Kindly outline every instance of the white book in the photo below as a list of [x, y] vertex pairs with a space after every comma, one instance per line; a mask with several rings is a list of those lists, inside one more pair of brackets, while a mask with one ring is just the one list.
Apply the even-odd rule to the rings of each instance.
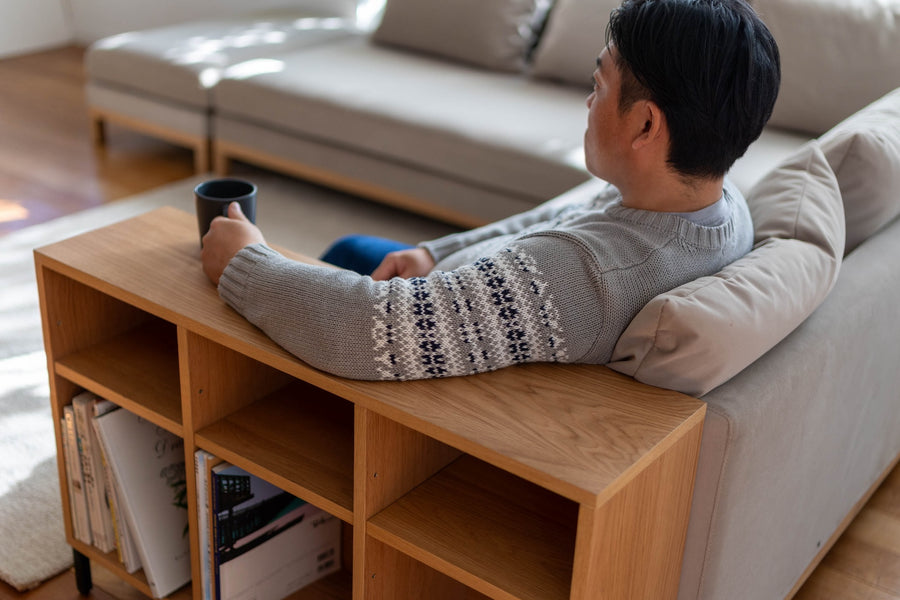
[[[104, 468], [107, 498], [110, 506], [119, 559], [128, 573], [133, 573], [141, 568], [141, 562], [128, 525], [125, 521], [118, 492], [118, 484], [106, 459], [105, 454], [96, 429], [96, 421], [94, 418], [92, 425], [101, 453]], [[94, 409], [97, 417], [119, 407], [109, 402], [110, 408], [104, 404], [109, 401], [104, 401]]]
[[148, 584], [154, 597], [166, 596], [189, 582], [191, 578], [190, 549], [187, 521], [184, 443], [181, 438], [124, 409], [120, 409], [96, 418], [95, 425], [114, 478], [118, 484], [120, 507], [134, 540]]
[[78, 518], [75, 507], [75, 500], [74, 496], [75, 490], [73, 483], [74, 477], [71, 464], [72, 460], [72, 450], [69, 445], [67, 431], [66, 421], [64, 417], [60, 419], [61, 439], [64, 453], [63, 458], [66, 475], [66, 485], [68, 492], [71, 521], [73, 525], [73, 529], [76, 529], [76, 538], [78, 537], [77, 530], [77, 526]]
[[70, 451], [67, 457], [69, 461], [70, 481], [73, 492], [70, 498], [76, 518], [73, 523], [74, 534], [77, 539], [87, 544], [92, 542], [88, 508], [82, 473], [81, 454], [77, 437], [74, 412], [72, 405], [66, 405], [63, 410], [66, 429], [67, 443]]
[[340, 569], [341, 521], [326, 512], [237, 467], [223, 463], [212, 470], [215, 518], [217, 599], [222, 600], [279, 600], [307, 585]]
[[220, 600], [278, 600], [327, 575], [340, 569], [339, 551], [341, 525], [337, 518], [307, 504], [305, 518], [291, 526], [262, 545], [257, 546], [238, 557], [222, 564], [219, 569]]
[[211, 533], [210, 522], [211, 515], [209, 493], [209, 470], [219, 459], [210, 453], [203, 450], [196, 450], [195, 455], [195, 472], [197, 484], [197, 499], [199, 550], [199, 557], [201, 568], [201, 586], [202, 592], [201, 597], [205, 600], [213, 600], [212, 571]]
[[72, 403], [74, 409], [76, 430], [81, 450], [82, 473], [90, 518], [92, 540], [94, 545], [103, 552], [112, 552], [115, 548], [115, 534], [111, 515], [106, 497], [106, 479], [101, 452], [92, 423], [95, 406], [103, 401], [91, 392], [82, 392], [73, 398]]
[[119, 500], [118, 485], [104, 456], [104, 467], [107, 475], [108, 495], [110, 501], [119, 558], [128, 573], [133, 573], [141, 568], [141, 562], [129, 527], [124, 518], [124, 514], [121, 508], [121, 500]]

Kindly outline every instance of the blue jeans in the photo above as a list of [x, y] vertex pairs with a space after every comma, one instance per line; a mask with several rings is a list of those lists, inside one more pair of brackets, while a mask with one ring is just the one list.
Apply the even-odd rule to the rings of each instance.
[[389, 252], [412, 248], [413, 246], [393, 240], [373, 236], [358, 234], [351, 234], [338, 239], [327, 249], [320, 259], [325, 262], [369, 276]]

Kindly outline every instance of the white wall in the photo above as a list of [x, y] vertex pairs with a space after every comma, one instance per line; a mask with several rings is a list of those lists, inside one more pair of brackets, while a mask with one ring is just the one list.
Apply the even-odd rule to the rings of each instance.
[[[332, 14], [349, 16], [355, 14], [357, 0], [0, 0], [0, 58], [61, 46], [71, 43], [87, 44], [107, 36], [132, 30], [159, 26], [212, 16], [223, 16], [273, 8], [300, 6]], [[360, 0], [363, 6], [377, 4], [383, 0]]]
[[[327, 11], [333, 14], [354, 15], [357, 0], [52, 0], [67, 2], [71, 9], [73, 38], [79, 43], [88, 44], [106, 36], [133, 30], [159, 26], [214, 16], [223, 16], [289, 6], [298, 6]], [[23, 4], [36, 0], [12, 0]], [[0, 0], [0, 4], [11, 1]]]
[[72, 41], [73, 33], [68, 11], [67, 0], [0, 0], [0, 58], [64, 45]]

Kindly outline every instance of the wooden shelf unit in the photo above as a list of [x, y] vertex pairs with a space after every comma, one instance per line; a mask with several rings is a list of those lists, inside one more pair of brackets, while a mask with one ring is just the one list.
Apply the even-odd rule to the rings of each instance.
[[[531, 600], [668, 598], [676, 595], [705, 407], [699, 400], [637, 383], [599, 366], [529, 365], [471, 377], [411, 382], [366, 382], [346, 380], [314, 369], [284, 351], [224, 304], [200, 270], [198, 241], [193, 216], [165, 208], [36, 250], [35, 255], [58, 449], [61, 453], [59, 416], [75, 394], [86, 389], [113, 401], [185, 439], [193, 576], [200, 581], [193, 451], [202, 448], [257, 475], [334, 514], [344, 522], [343, 571], [300, 591], [291, 598], [476, 600], [485, 598]], [[116, 559], [74, 539], [64, 468], [59, 471], [67, 537], [72, 547], [150, 595], [143, 574], [128, 575]], [[200, 598], [200, 586], [187, 586], [174, 596]]]

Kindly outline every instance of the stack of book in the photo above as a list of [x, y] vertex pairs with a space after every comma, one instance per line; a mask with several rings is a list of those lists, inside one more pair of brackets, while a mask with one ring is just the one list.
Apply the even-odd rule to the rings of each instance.
[[[83, 391], [64, 407], [61, 426], [74, 538], [105, 553], [116, 552], [127, 573], [142, 569], [154, 597], [165, 597], [191, 580], [184, 440], [154, 424], [91, 393]], [[305, 586], [340, 569], [341, 523], [337, 518], [263, 480], [200, 449], [194, 455], [196, 481], [202, 597], [207, 600], [279, 600]]]
[[259, 600], [278, 600], [311, 583], [340, 569], [341, 523], [334, 516], [229, 463], [223, 462], [202, 449], [195, 453], [198, 499], [198, 520], [201, 540], [208, 540], [200, 548], [202, 598], [209, 600], [234, 600], [248, 598]]
[[73, 398], [72, 405], [64, 407], [63, 436], [71, 514], [75, 538], [106, 553], [116, 551], [126, 570], [131, 574], [141, 568], [155, 597], [164, 597], [191, 580], [186, 489], [184, 444], [183, 439], [87, 391]]

